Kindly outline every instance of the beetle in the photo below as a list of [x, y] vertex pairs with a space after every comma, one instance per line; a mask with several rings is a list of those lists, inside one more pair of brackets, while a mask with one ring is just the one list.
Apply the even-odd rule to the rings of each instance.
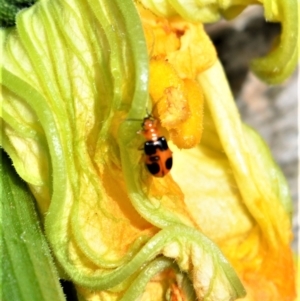
[[145, 163], [148, 170], [153, 176], [158, 177], [164, 177], [171, 170], [173, 163], [172, 152], [169, 148], [167, 141], [165, 137], [161, 135], [158, 125], [158, 122], [153, 116], [149, 115], [143, 119], [142, 128], [143, 129], [138, 132], [144, 136], [146, 140], [143, 147], [144, 152], [145, 156]]

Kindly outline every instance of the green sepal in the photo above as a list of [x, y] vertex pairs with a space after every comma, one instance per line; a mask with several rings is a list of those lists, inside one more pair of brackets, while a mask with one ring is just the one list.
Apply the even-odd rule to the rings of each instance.
[[0, 0], [0, 26], [3, 27], [10, 27], [15, 25], [15, 21], [17, 13], [24, 8], [29, 7], [34, 4], [37, 0]]
[[1, 182], [0, 188], [1, 192], [1, 250], [2, 272], [1, 276], [2, 292], [2, 300], [5, 301], [54, 301], [58, 301], [65, 300], [56, 269], [47, 242], [41, 229], [33, 198], [26, 185], [17, 175], [6, 154], [1, 149], [1, 160], [0, 164]]
[[266, 20], [273, 22], [280, 22], [282, 28], [279, 43], [276, 47], [265, 56], [252, 61], [251, 66], [256, 75], [269, 84], [277, 84], [282, 82], [288, 78], [294, 71], [299, 60], [299, 55], [298, 51], [299, 47], [298, 18], [299, 8], [296, 0], [284, 1], [286, 0], [265, 0], [264, 2], [265, 16]]

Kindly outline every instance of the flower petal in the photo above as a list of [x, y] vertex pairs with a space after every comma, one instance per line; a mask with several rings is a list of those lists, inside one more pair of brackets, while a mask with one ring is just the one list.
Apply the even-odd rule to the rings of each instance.
[[[162, 1], [152, 0], [139, 0], [143, 5], [154, 13], [159, 16], [168, 18], [180, 15], [183, 19], [194, 22], [195, 21], [204, 23], [215, 22], [223, 16], [226, 18], [232, 18], [239, 15], [248, 5], [260, 3], [264, 6], [266, 20], [270, 22], [280, 22], [282, 29], [279, 42], [269, 54], [264, 57], [253, 60], [251, 66], [256, 75], [265, 81], [271, 84], [280, 83], [290, 76], [295, 69], [298, 61], [298, 49], [299, 45], [298, 24], [298, 12], [296, 0], [287, 1], [283, 0], [261, 0], [257, 1], [251, 0], [194, 0], [186, 2], [185, 0], [166, 0]], [[193, 60], [196, 58], [193, 55]]]
[[275, 22], [280, 22], [282, 28], [278, 45], [265, 57], [255, 59], [251, 64], [253, 71], [261, 78], [265, 81], [271, 84], [276, 84], [281, 82], [290, 76], [294, 71], [297, 65], [299, 59], [298, 48], [299, 50], [298, 17], [299, 19], [296, 1], [272, 0], [262, 1], [265, 9], [265, 16], [268, 21]]

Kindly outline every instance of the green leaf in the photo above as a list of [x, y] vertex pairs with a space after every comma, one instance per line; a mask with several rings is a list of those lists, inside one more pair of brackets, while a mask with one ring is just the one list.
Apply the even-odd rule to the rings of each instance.
[[34, 199], [28, 190], [25, 183], [17, 176], [6, 154], [1, 151], [1, 155], [2, 159], [0, 164], [1, 184], [1, 243], [2, 277], [1, 281], [2, 285], [2, 293], [3, 301], [29, 301], [54, 301], [65, 300], [62, 290], [59, 283], [58, 277], [49, 248], [43, 233], [39, 224], [39, 219], [34, 204]]

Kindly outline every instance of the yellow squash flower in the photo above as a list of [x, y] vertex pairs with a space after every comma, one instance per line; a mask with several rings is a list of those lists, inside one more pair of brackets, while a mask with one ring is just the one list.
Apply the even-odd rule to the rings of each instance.
[[[295, 297], [295, 273], [291, 249], [291, 203], [285, 179], [260, 136], [241, 121], [221, 65], [202, 23], [217, 20], [221, 15], [232, 17], [253, 1], [197, 1], [186, 4], [182, 1], [143, 1], [139, 3], [119, 0], [42, 0], [17, 15], [15, 28], [1, 29], [1, 44], [3, 51], [1, 58], [2, 75], [1, 120], [2, 146], [10, 156], [18, 173], [27, 183], [36, 199], [46, 235], [59, 268], [60, 276], [75, 283], [80, 300], [196, 300], [293, 301]], [[292, 72], [297, 61], [297, 23], [296, 1], [278, 1], [263, 2], [268, 20], [281, 22], [283, 26], [279, 44], [267, 57], [254, 61], [253, 66], [259, 76], [273, 83], [283, 80]], [[173, 170], [163, 178], [155, 178], [146, 170], [141, 146], [145, 141], [137, 134], [148, 111], [152, 112], [169, 144], [174, 158]]]

